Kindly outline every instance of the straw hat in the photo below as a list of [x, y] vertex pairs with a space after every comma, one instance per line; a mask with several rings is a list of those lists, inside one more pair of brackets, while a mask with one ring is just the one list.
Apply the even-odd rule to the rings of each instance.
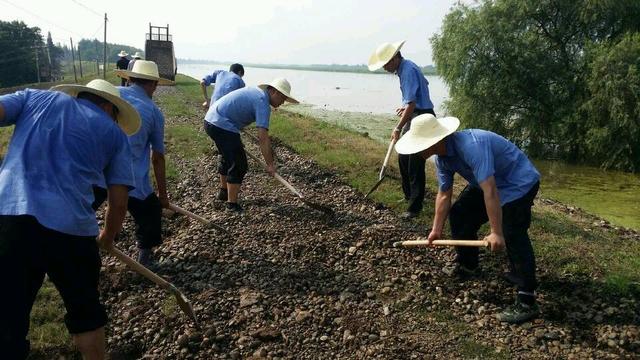
[[123, 50], [122, 49], [118, 55], [120, 57], [125, 57], [129, 54]]
[[405, 41], [402, 41], [394, 43], [384, 43], [379, 46], [373, 54], [369, 57], [368, 67], [370, 71], [375, 71], [381, 68], [395, 56], [399, 52]]
[[141, 122], [138, 112], [127, 102], [120, 97], [120, 92], [113, 84], [101, 79], [94, 79], [85, 86], [74, 84], [65, 84], [52, 87], [51, 90], [63, 92], [74, 97], [83, 92], [87, 92], [98, 96], [110, 102], [118, 109], [117, 122], [120, 127], [127, 135], [131, 135], [135, 133], [139, 130]]
[[141, 52], [137, 51], [136, 51], [134, 55], [133, 54], [132, 58], [137, 59], [141, 59], [142, 57], [142, 56]]
[[157, 65], [155, 62], [146, 60], [136, 60], [131, 70], [116, 70], [116, 75], [120, 77], [125, 79], [136, 78], [143, 79], [159, 81], [158, 82], [159, 85], [171, 85], [175, 84], [173, 81], [159, 77], [159, 74]]
[[423, 114], [412, 119], [410, 130], [399, 139], [395, 146], [396, 152], [400, 154], [415, 154], [431, 147], [447, 136], [456, 131], [460, 124], [459, 119], [454, 117], [437, 118], [431, 114]]
[[286, 100], [292, 103], [299, 103], [299, 101], [294, 98], [290, 95], [291, 89], [290, 83], [284, 78], [277, 78], [267, 84], [261, 84], [257, 86], [264, 90], [269, 86], [273, 87], [281, 93], [286, 96]]

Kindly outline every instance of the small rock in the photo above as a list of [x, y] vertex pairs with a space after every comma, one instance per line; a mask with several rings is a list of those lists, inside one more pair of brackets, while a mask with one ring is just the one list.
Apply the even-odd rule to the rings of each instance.
[[295, 321], [299, 323], [304, 321], [310, 317], [311, 317], [311, 313], [308, 311], [302, 311], [302, 310], [297, 312], [295, 317]]

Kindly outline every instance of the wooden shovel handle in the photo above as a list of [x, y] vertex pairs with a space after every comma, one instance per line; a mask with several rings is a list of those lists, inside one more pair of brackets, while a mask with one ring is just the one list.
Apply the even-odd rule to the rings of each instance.
[[[290, 191], [297, 196], [302, 199], [304, 199], [304, 196], [295, 188], [287, 181], [278, 174], [276, 173], [275, 172], [274, 177], [281, 183]], [[245, 150], [248, 156], [266, 169], [267, 165], [260, 159], [249, 151]]]
[[274, 176], [277, 180], [283, 184], [286, 188], [301, 199], [304, 199], [304, 196], [295, 188], [287, 181], [278, 174], [276, 173], [275, 172]]
[[[488, 241], [482, 240], [434, 240], [431, 245], [440, 246], [454, 246], [477, 247], [488, 247], [489, 245]], [[417, 247], [428, 246], [428, 241], [425, 239], [417, 239], [419, 240], [403, 241], [399, 244], [404, 247]]]
[[173, 204], [169, 204], [169, 209], [178, 213], [182, 214], [198, 221], [204, 224], [210, 225], [210, 221], [205, 218], [202, 217], [189, 211], [179, 207]]
[[395, 137], [390, 143], [385, 157], [383, 163], [382, 167], [380, 171], [378, 180], [380, 180], [383, 178], [385, 170], [388, 164], [388, 162], [394, 146], [396, 142], [396, 141]]
[[112, 255], [135, 271], [152, 281], [164, 289], [173, 292], [176, 290], [175, 286], [162, 278], [125, 254], [120, 250], [114, 246], [107, 250], [111, 255]]

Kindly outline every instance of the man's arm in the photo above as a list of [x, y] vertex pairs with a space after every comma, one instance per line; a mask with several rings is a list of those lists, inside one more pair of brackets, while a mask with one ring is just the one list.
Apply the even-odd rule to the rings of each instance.
[[203, 104], [204, 107], [208, 108], [210, 105], [210, 99], [207, 92], [207, 86], [204, 80], [201, 80], [200, 84], [203, 96], [205, 101]]
[[484, 239], [489, 241], [492, 251], [498, 251], [504, 249], [505, 245], [502, 224], [502, 211], [498, 192], [494, 176], [491, 176], [479, 184], [483, 192], [485, 205], [490, 225], [491, 233]]
[[429, 245], [433, 241], [441, 238], [445, 222], [450, 210], [451, 206], [451, 201], [453, 190], [453, 186], [449, 190], [445, 191], [439, 190], [436, 197], [435, 206], [435, 212], [432, 229], [428, 237]]
[[166, 165], [165, 158], [164, 154], [156, 151], [152, 151], [152, 163], [157, 186], [158, 188], [158, 196], [162, 207], [167, 208], [169, 207], [169, 203], [168, 196], [166, 188]]
[[114, 242], [115, 237], [121, 229], [123, 221], [126, 215], [128, 198], [128, 187], [124, 185], [110, 185], [108, 188], [108, 205], [105, 218], [105, 225], [98, 238], [99, 245], [104, 249], [108, 249], [112, 247]]
[[0, 103], [0, 122], [1, 124], [4, 120], [5, 115], [5, 111], [3, 106], [1, 102]]
[[392, 133], [392, 139], [399, 139], [402, 129], [406, 123], [410, 120], [413, 113], [415, 109], [416, 103], [414, 102], [409, 102], [405, 107], [397, 109], [397, 113], [400, 117], [400, 120], [398, 124], [394, 129]]
[[268, 130], [264, 128], [258, 128], [258, 132], [259, 144], [261, 152], [265, 160], [267, 167], [267, 171], [272, 177], [275, 173], [275, 167], [273, 155], [271, 145], [270, 138], [268, 134]]

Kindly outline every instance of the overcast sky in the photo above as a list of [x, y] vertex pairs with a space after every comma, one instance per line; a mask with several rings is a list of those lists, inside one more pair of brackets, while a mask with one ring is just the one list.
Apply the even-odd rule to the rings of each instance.
[[422, 66], [432, 64], [430, 38], [435, 33], [439, 32], [442, 20], [457, 0], [245, 0], [223, 1], [217, 0], [199, 1], [101, 0], [0, 0], [0, 21], [20, 20], [31, 26], [40, 27], [44, 36], [50, 30], [55, 41], [68, 44], [71, 36], [75, 43], [82, 38], [103, 38], [104, 12], [108, 15], [107, 42], [136, 46], [144, 50], [145, 37], [150, 22], [157, 26], [170, 26], [177, 58], [206, 59], [239, 62], [291, 64], [363, 64], [380, 43], [407, 40], [402, 53]]

